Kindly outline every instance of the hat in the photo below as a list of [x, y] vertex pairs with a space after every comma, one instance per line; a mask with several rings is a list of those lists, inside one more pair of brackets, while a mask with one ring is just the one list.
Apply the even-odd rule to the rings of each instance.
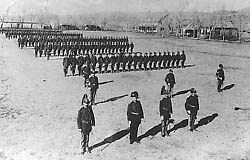
[[138, 92], [137, 91], [133, 91], [132, 93], [131, 91], [131, 97], [135, 97], [138, 98]]
[[166, 89], [165, 85], [163, 85], [161, 89], [161, 95], [169, 95], [169, 93]]
[[172, 69], [168, 69], [170, 70], [168, 71], [172, 73], [174, 71]]
[[197, 93], [196, 89], [195, 88], [191, 88], [190, 91], [192, 93]]
[[218, 65], [220, 66], [218, 67], [223, 68], [223, 65], [221, 64]]

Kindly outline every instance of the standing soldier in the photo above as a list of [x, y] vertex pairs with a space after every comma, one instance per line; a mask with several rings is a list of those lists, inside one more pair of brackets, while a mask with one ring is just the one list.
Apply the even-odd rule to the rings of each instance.
[[90, 72], [91, 72], [90, 65], [86, 64], [84, 64], [83, 67], [82, 72], [83, 70], [84, 82], [84, 86], [87, 87], [87, 82], [89, 78]]
[[173, 72], [173, 71], [174, 70], [170, 69], [168, 74], [166, 75], [165, 80], [166, 83], [168, 87], [168, 90], [166, 90], [170, 93], [170, 97], [174, 96], [173, 95], [174, 86], [176, 82], [175, 83], [175, 78]]
[[69, 58], [68, 57], [64, 57], [63, 60], [63, 67], [65, 78], [67, 75], [69, 63]]
[[142, 66], [144, 57], [142, 56], [142, 52], [140, 52], [140, 55], [138, 57], [138, 67], [140, 71], [142, 70]]
[[149, 70], [152, 70], [153, 59], [152, 52], [150, 52], [149, 57]]
[[78, 70], [79, 74], [77, 75], [81, 76], [82, 74], [82, 67], [84, 63], [84, 57], [81, 55], [79, 55], [78, 59], [77, 57], [78, 63]]
[[164, 96], [163, 97], [160, 101], [159, 109], [160, 113], [161, 123], [161, 134], [163, 138], [167, 133], [167, 136], [169, 136], [169, 133], [166, 131], [168, 131], [169, 121], [171, 117], [171, 114], [173, 114], [172, 108], [172, 104], [169, 92], [168, 93], [165, 89], [161, 91], [163, 92], [160, 94]]
[[183, 69], [185, 66], [184, 67], [186, 59], [186, 56], [183, 49], [181, 56], [181, 65]]
[[100, 54], [100, 56], [98, 58], [98, 62], [99, 66], [98, 64], [99, 71], [99, 75], [100, 74], [102, 73], [103, 59], [102, 54]]
[[217, 90], [218, 92], [222, 92], [222, 89], [223, 83], [225, 79], [224, 73], [223, 66], [222, 64], [219, 64], [219, 70], [218, 68], [216, 73], [217, 81]]
[[93, 111], [91, 106], [89, 102], [87, 94], [84, 94], [83, 98], [82, 99], [82, 107], [78, 112], [77, 122], [78, 128], [81, 133], [82, 137], [81, 145], [82, 149], [82, 154], [86, 153], [84, 152], [89, 152], [90, 154], [89, 143], [89, 137], [90, 133], [92, 130], [92, 126], [95, 126], [95, 119]]
[[95, 71], [97, 60], [96, 56], [93, 54], [91, 55], [91, 59], [92, 71]]
[[191, 94], [189, 97], [187, 97], [185, 104], [185, 108], [187, 113], [190, 117], [190, 118], [189, 124], [190, 128], [191, 133], [194, 129], [195, 130], [194, 124], [195, 122], [196, 117], [197, 119], [197, 115], [199, 108], [199, 104], [198, 95], [196, 94], [197, 92], [195, 88], [191, 88], [190, 90]]
[[110, 58], [111, 64], [111, 73], [112, 73], [116, 72], [114, 70], [115, 64], [117, 60], [117, 54], [112, 54]]
[[133, 53], [134, 46], [133, 42], [131, 42], [130, 47], [130, 52]]
[[159, 54], [157, 58], [158, 60], [158, 70], [160, 70], [162, 65], [163, 60], [163, 56], [161, 52], [159, 52]]
[[122, 61], [122, 71], [125, 72], [126, 72], [126, 65], [128, 61], [127, 56], [125, 53], [121, 53], [123, 54]]
[[127, 58], [128, 64], [128, 71], [130, 72], [131, 71], [131, 67], [133, 60], [131, 53], [130, 52]]
[[169, 51], [168, 50], [167, 59], [167, 68], [170, 68], [171, 60], [172, 62], [172, 57]]
[[97, 89], [99, 89], [99, 86], [98, 77], [96, 77], [95, 72], [94, 70], [92, 73], [91, 71], [91, 75], [89, 79], [90, 94], [91, 98], [90, 99], [91, 104], [95, 105], [95, 100]]
[[177, 51], [176, 58], [176, 67], [179, 68], [179, 64], [182, 58], [180, 54], [180, 51]]
[[134, 55], [132, 59], [133, 59], [133, 63], [134, 71], [138, 70], [137, 69], [138, 58], [137, 53], [134, 53]]
[[172, 63], [172, 68], [174, 68], [174, 65], [176, 61], [176, 57], [175, 52], [172, 52], [172, 57], [171, 55]]
[[143, 58], [143, 66], [145, 71], [149, 70], [148, 69], [147, 67], [149, 60], [149, 58], [147, 53], [146, 52]]
[[108, 73], [108, 68], [110, 61], [110, 59], [107, 53], [106, 56], [104, 58], [104, 63], [105, 73]]
[[138, 128], [140, 124], [144, 117], [144, 116], [141, 103], [138, 99], [139, 98], [138, 93], [139, 92], [135, 91], [131, 93], [131, 97], [133, 98], [132, 102], [129, 103], [127, 109], [127, 119], [130, 126], [130, 144], [133, 144], [135, 142], [139, 143], [139, 141], [137, 137]]

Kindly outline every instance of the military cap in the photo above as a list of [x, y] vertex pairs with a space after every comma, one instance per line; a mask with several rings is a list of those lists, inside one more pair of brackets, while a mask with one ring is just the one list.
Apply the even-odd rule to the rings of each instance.
[[191, 88], [190, 91], [192, 93], [197, 93], [196, 89], [195, 88]]
[[133, 91], [132, 93], [131, 91], [131, 97], [135, 97], [138, 98], [138, 92], [137, 91]]

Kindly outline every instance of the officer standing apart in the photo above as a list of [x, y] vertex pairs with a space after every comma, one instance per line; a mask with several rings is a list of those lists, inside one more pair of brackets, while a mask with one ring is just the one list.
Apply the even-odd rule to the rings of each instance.
[[159, 109], [160, 113], [161, 123], [162, 124], [161, 127], [162, 127], [161, 132], [162, 137], [163, 137], [167, 134], [168, 137], [169, 135], [169, 133], [167, 132], [169, 124], [169, 121], [171, 117], [171, 114], [173, 114], [172, 108], [172, 104], [171, 99], [169, 94], [170, 93], [165, 90], [162, 90], [161, 96], [162, 94], [163, 96], [163, 97], [160, 101]]
[[197, 115], [199, 108], [199, 104], [198, 95], [196, 94], [197, 92], [195, 88], [191, 88], [190, 91], [191, 95], [188, 97], [187, 98], [185, 103], [185, 107], [186, 111], [190, 118], [189, 124], [191, 133], [194, 129], [195, 130], [194, 124], [195, 122], [196, 117], [197, 119]]
[[82, 149], [82, 153], [83, 155], [86, 151], [89, 152], [90, 152], [88, 142], [89, 144], [89, 135], [92, 130], [92, 126], [95, 126], [95, 119], [93, 111], [91, 106], [89, 102], [87, 94], [84, 94], [83, 98], [82, 99], [82, 107], [78, 112], [77, 122], [78, 128], [81, 133], [82, 137], [81, 145]]
[[95, 74], [95, 71], [94, 71], [90, 73], [92, 74], [91, 75], [89, 79], [90, 94], [91, 98], [91, 103], [95, 105], [95, 100], [97, 89], [99, 89], [99, 85], [98, 78]]
[[218, 68], [216, 73], [217, 81], [217, 90], [218, 92], [222, 92], [222, 89], [223, 83], [225, 79], [224, 73], [223, 66], [222, 64], [219, 64], [219, 70]]
[[170, 97], [174, 96], [173, 95], [173, 92], [174, 86], [176, 82], [175, 83], [175, 78], [173, 72], [173, 71], [174, 70], [170, 69], [168, 74], [166, 75], [165, 80], [166, 83], [168, 87], [168, 92], [170, 93]]
[[142, 119], [143, 121], [144, 116], [141, 103], [138, 99], [139, 98], [138, 93], [139, 92], [135, 91], [131, 93], [131, 97], [133, 98], [132, 102], [129, 103], [127, 109], [127, 116], [128, 122], [130, 126], [130, 144], [133, 144], [135, 142], [139, 143], [139, 141], [137, 137], [138, 128], [141, 122]]

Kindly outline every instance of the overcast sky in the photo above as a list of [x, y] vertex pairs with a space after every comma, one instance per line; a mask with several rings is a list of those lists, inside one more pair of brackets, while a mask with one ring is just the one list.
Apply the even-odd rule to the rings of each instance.
[[137, 12], [150, 11], [179, 11], [209, 11], [218, 10], [224, 8], [228, 10], [236, 10], [248, 7], [250, 6], [250, 0], [0, 0], [0, 14], [17, 14], [38, 13], [45, 12], [57, 14], [74, 14], [87, 13], [109, 11]]

